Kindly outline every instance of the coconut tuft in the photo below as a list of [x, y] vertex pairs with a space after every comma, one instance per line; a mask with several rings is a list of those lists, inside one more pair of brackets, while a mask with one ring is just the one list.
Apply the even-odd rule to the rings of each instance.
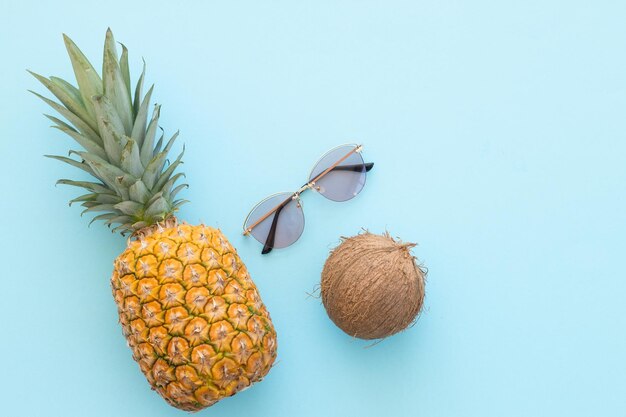
[[421, 310], [424, 301], [426, 272], [417, 262], [410, 250], [417, 244], [403, 242], [394, 239], [387, 233], [379, 235], [367, 232], [348, 238], [342, 238], [342, 243], [331, 252], [323, 268], [320, 287], [322, 301], [329, 316], [336, 325], [349, 335], [363, 339], [381, 339], [402, 331], [412, 324]]

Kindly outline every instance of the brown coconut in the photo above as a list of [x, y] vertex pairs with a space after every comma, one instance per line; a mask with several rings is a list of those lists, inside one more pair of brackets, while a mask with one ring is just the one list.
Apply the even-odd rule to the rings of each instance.
[[425, 271], [417, 263], [410, 251], [415, 244], [396, 241], [388, 234], [378, 235], [367, 232], [353, 237], [342, 239], [342, 243], [331, 252], [323, 268], [321, 283], [321, 298], [327, 312], [332, 321], [347, 334], [362, 339], [378, 339], [387, 337], [405, 329], [414, 322], [423, 305], [425, 290]]

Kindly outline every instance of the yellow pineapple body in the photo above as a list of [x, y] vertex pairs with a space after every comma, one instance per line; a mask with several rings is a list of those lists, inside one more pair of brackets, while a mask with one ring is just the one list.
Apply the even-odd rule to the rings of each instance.
[[171, 405], [187, 411], [197, 411], [239, 391], [260, 380], [268, 373], [276, 357], [276, 334], [269, 315], [247, 270], [234, 249], [219, 230], [205, 226], [177, 225], [168, 222], [165, 226], [153, 227], [150, 233], [140, 234], [115, 261], [111, 283], [124, 334], [136, 360], [152, 387]]

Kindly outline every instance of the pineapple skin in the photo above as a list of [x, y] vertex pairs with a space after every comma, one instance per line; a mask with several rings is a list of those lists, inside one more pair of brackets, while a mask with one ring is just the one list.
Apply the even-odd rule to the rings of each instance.
[[257, 289], [241, 259], [221, 231], [202, 225], [198, 226], [165, 224], [157, 226], [148, 234], [129, 241], [127, 249], [115, 260], [111, 284], [123, 332], [136, 360], [151, 386], [172, 406], [187, 411], [198, 411], [240, 391], [263, 378], [273, 365], [277, 351], [276, 333], [268, 311], [262, 302]]

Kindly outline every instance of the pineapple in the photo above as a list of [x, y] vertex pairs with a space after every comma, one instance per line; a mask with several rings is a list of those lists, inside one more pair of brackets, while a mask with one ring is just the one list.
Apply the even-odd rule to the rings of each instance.
[[115, 231], [130, 235], [127, 248], [115, 261], [111, 284], [123, 331], [135, 359], [151, 386], [172, 406], [189, 411], [198, 411], [259, 381], [268, 373], [276, 357], [276, 332], [255, 285], [236, 251], [220, 231], [203, 225], [193, 226], [178, 222], [174, 215], [184, 200], [174, 198], [187, 184], [176, 185], [184, 174], [175, 172], [181, 162], [184, 150], [173, 162], [167, 164], [167, 156], [178, 134], [165, 141], [163, 135], [155, 142], [160, 111], [157, 104], [148, 118], [152, 87], [143, 95], [145, 67], [131, 96], [131, 91], [127, 49], [123, 46], [119, 59], [112, 33], [108, 30], [105, 38], [102, 78], [70, 38], [63, 36], [79, 88], [57, 77], [48, 78], [32, 73], [61, 103], [35, 93], [70, 123], [48, 115], [56, 128], [71, 136], [83, 149], [70, 151], [69, 156], [49, 156], [80, 169], [94, 177], [93, 182], [62, 179], [57, 182], [83, 188], [88, 192], [70, 201], [83, 205], [85, 213], [101, 212], [91, 220], [101, 220]]

